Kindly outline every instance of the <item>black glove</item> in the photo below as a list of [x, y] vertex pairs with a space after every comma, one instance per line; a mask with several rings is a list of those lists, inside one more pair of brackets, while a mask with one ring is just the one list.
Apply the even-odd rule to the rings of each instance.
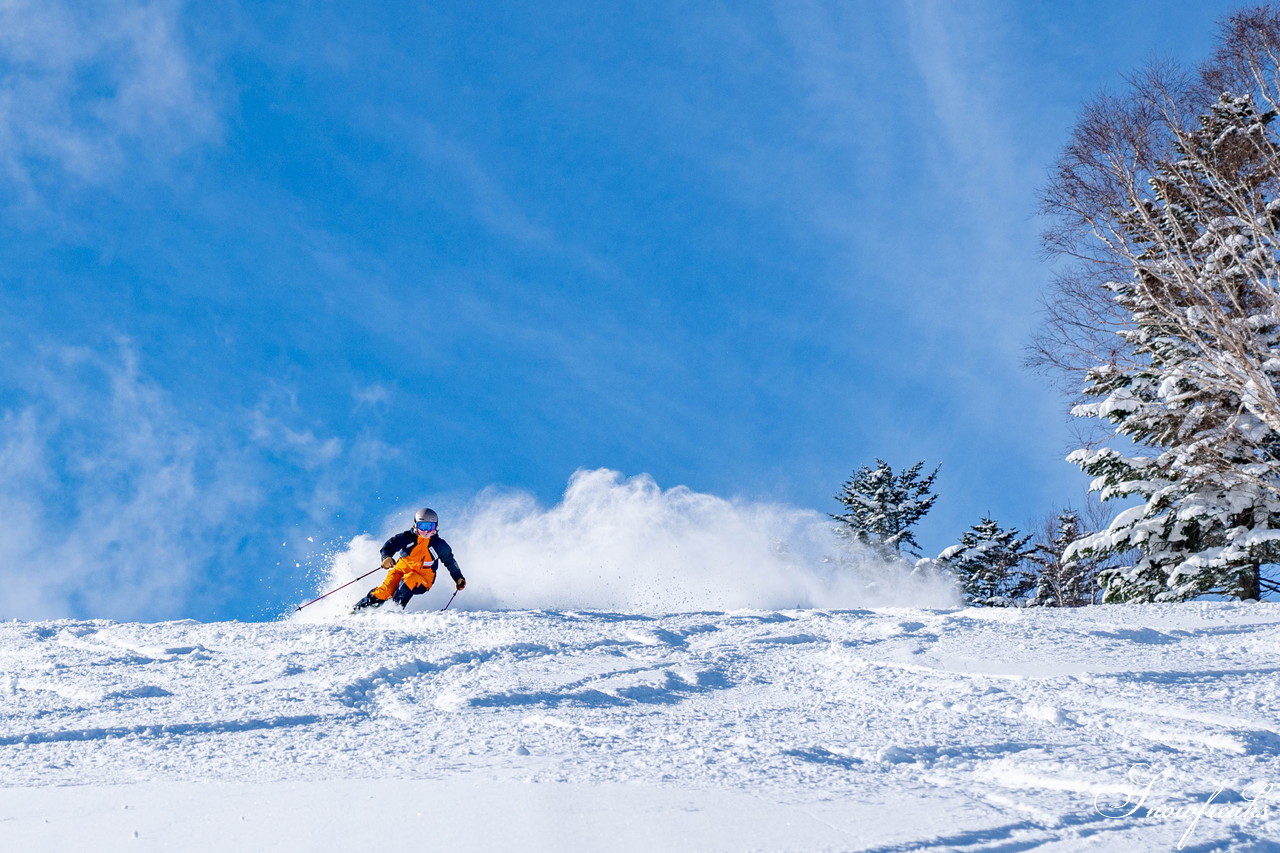
[[460, 591], [466, 587], [466, 579], [463, 577], [461, 577], [456, 580], [456, 588]]

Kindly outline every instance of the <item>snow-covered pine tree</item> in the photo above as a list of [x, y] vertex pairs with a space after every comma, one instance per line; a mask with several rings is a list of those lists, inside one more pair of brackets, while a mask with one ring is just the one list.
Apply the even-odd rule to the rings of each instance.
[[947, 549], [937, 558], [937, 562], [954, 575], [959, 583], [966, 603], [987, 606], [1013, 606], [1025, 601], [1035, 585], [1035, 576], [1027, 568], [1031, 536], [1020, 536], [1016, 528], [1005, 530], [988, 515], [962, 535], [960, 543]]
[[[1280, 218], [1280, 198], [1274, 192], [1280, 161], [1264, 138], [1276, 112], [1258, 113], [1250, 97], [1223, 95], [1195, 129], [1174, 141], [1175, 158], [1156, 163], [1149, 189], [1119, 221], [1134, 261], [1133, 277], [1104, 285], [1131, 318], [1131, 326], [1120, 331], [1129, 358], [1094, 367], [1087, 375], [1085, 395], [1097, 401], [1076, 406], [1072, 414], [1110, 421], [1124, 448], [1086, 448], [1068, 457], [1096, 478], [1091, 486], [1105, 499], [1137, 495], [1144, 503], [1119, 514], [1106, 530], [1082, 538], [1067, 549], [1067, 559], [1097, 558], [1139, 548], [1141, 557], [1132, 565], [1112, 567], [1100, 572], [1105, 601], [1181, 601], [1207, 592], [1258, 599], [1260, 564], [1273, 560], [1280, 537], [1280, 436], [1225, 376], [1239, 360], [1228, 345], [1233, 337], [1248, 336], [1253, 351], [1272, 354], [1263, 372], [1269, 395], [1280, 377], [1280, 320], [1273, 299], [1258, 288], [1275, 289], [1280, 273], [1276, 244], [1257, 226]], [[1233, 197], [1252, 198], [1256, 208], [1249, 218], [1234, 215], [1242, 201]]]
[[1033, 349], [1032, 363], [1058, 371], [1092, 399], [1075, 413], [1111, 423], [1116, 442], [1073, 454], [1102, 495], [1139, 497], [1144, 505], [1124, 511], [1105, 530], [1079, 541], [1080, 554], [1117, 555], [1136, 547], [1142, 555], [1131, 567], [1105, 572], [1106, 600], [1177, 600], [1209, 591], [1251, 599], [1263, 590], [1275, 592], [1280, 488], [1277, 439], [1280, 434], [1280, 154], [1280, 6], [1254, 6], [1222, 20], [1218, 49], [1210, 61], [1191, 71], [1156, 62], [1131, 77], [1124, 93], [1100, 96], [1086, 106], [1044, 194], [1045, 208], [1056, 220], [1045, 236], [1050, 250], [1068, 260], [1047, 303], [1047, 322]]
[[1035, 567], [1035, 587], [1031, 604], [1038, 606], [1074, 607], [1094, 604], [1096, 589], [1096, 561], [1083, 558], [1079, 555], [1067, 556], [1067, 549], [1085, 533], [1079, 514], [1069, 510], [1060, 513], [1047, 524], [1040, 540], [1027, 557]]
[[863, 466], [855, 471], [835, 499], [846, 507], [846, 512], [830, 516], [843, 524], [841, 530], [859, 542], [874, 548], [886, 557], [898, 557], [904, 550], [914, 556], [919, 556], [913, 528], [930, 510], [938, 497], [932, 490], [939, 468], [922, 477], [923, 460], [896, 475], [887, 463], [877, 458], [875, 467]]

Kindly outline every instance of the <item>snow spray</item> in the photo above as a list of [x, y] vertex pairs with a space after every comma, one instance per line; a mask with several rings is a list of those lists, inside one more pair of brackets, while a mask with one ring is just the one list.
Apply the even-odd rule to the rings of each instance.
[[[442, 517], [441, 534], [453, 547], [468, 581], [466, 609], [585, 609], [636, 612], [755, 609], [891, 607], [953, 607], [959, 604], [953, 582], [936, 574], [913, 572], [910, 564], [889, 564], [837, 535], [835, 522], [818, 512], [772, 503], [725, 499], [679, 486], [664, 490], [647, 474], [626, 478], [616, 471], [601, 469], [576, 471], [559, 503], [545, 508], [530, 494], [489, 488], [464, 508]], [[333, 557], [331, 570], [321, 582], [335, 587], [379, 561], [378, 547], [386, 537], [402, 529], [415, 507], [405, 507], [387, 522], [383, 537], [359, 536]], [[440, 609], [431, 596], [453, 586], [439, 581], [432, 594], [415, 599], [409, 609]]]

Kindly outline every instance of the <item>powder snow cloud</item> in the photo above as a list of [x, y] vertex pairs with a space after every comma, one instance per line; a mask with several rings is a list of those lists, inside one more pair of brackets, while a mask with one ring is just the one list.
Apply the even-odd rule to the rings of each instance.
[[[454, 548], [470, 584], [454, 606], [484, 609], [608, 609], [632, 612], [874, 606], [949, 607], [958, 604], [953, 584], [946, 578], [912, 573], [909, 567], [887, 565], [849, 547], [834, 532], [834, 522], [818, 512], [769, 502], [733, 500], [677, 486], [663, 490], [649, 474], [629, 477], [608, 469], [576, 471], [559, 502], [547, 508], [527, 493], [490, 489], [459, 509], [442, 513], [442, 534]], [[357, 536], [334, 560], [331, 572], [321, 580], [317, 595], [377, 566], [380, 537]], [[369, 587], [357, 585], [308, 611], [309, 618], [345, 611]], [[414, 608], [438, 606], [451, 587], [446, 575], [428, 599]], [[413, 508], [406, 507], [387, 522], [383, 534], [403, 529]]]

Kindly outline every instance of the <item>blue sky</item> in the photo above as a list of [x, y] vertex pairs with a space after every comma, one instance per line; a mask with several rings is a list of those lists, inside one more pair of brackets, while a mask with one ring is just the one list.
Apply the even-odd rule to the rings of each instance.
[[1155, 55], [1196, 62], [1211, 50], [1216, 21], [1236, 4], [953, 2], [347, 4], [41, 2], [0, 6], [0, 617], [263, 618], [296, 599], [325, 544], [386, 528], [389, 512], [423, 501], [458, 511], [486, 487], [525, 490], [552, 504], [575, 469], [605, 467], [727, 497], [834, 511], [832, 496], [852, 469], [875, 459], [942, 464], [939, 503], [918, 537], [928, 554], [942, 550], [985, 512], [1019, 527], [1082, 495], [1084, 479], [1061, 458], [1073, 447], [1061, 397], [1020, 364], [1050, 272], [1039, 252], [1036, 194], [1081, 102]]

